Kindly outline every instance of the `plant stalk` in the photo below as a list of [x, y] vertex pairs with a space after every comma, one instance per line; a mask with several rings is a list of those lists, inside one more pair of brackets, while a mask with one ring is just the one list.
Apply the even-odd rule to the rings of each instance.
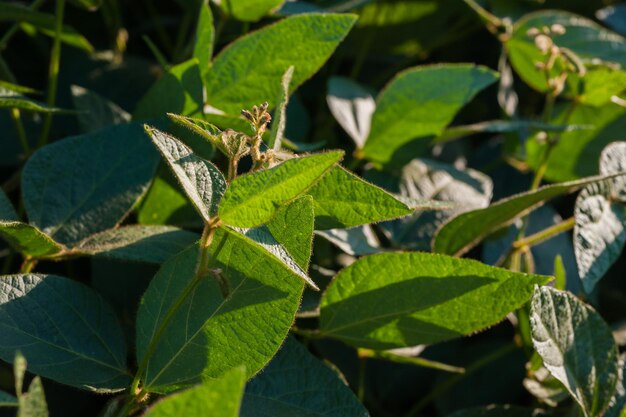
[[31, 155], [31, 150], [29, 145], [21, 118], [19, 109], [13, 108], [10, 111], [11, 117], [15, 125], [18, 134], [18, 138], [24, 154], [24, 159], [27, 159]]
[[563, 232], [570, 230], [574, 227], [576, 222], [574, 217], [571, 217], [563, 221], [527, 237], [517, 240], [512, 245], [515, 250], [521, 250], [525, 248], [534, 246]]

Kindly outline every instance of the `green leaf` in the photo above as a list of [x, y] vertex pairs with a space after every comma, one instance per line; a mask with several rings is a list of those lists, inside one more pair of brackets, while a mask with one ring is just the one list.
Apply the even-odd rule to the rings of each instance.
[[18, 217], [13, 206], [8, 198], [4, 192], [0, 188], [0, 221], [17, 221]]
[[168, 112], [186, 115], [193, 115], [202, 112], [203, 106], [203, 87], [200, 68], [197, 59], [193, 58], [170, 68], [150, 89], [140, 100], [133, 114], [133, 120], [141, 120], [164, 117]]
[[82, 87], [72, 84], [71, 89], [73, 102], [76, 109], [80, 111], [78, 115], [78, 122], [83, 132], [90, 132], [118, 124], [128, 123], [131, 119], [131, 115], [114, 103], [95, 93]]
[[546, 415], [539, 410], [507, 405], [492, 405], [484, 407], [476, 407], [462, 410], [448, 415], [448, 417], [500, 417], [504, 416], [509, 417], [538, 417]]
[[535, 45], [534, 38], [528, 35], [528, 31], [533, 28], [551, 27], [556, 24], [564, 27], [565, 34], [553, 36], [554, 41], [557, 46], [569, 49], [586, 63], [596, 60], [618, 64], [622, 66], [626, 65], [626, 43], [623, 37], [604, 28], [592, 21], [582, 16], [564, 11], [545, 10], [528, 14], [515, 23], [512, 34], [506, 45], [510, 61], [515, 70], [526, 83], [539, 91], [547, 91], [547, 86], [545, 73], [535, 67], [535, 62], [545, 62], [547, 58], [539, 50]]
[[17, 407], [18, 405], [18, 399], [13, 396], [3, 391], [0, 391], [0, 408], [3, 407]]
[[56, 242], [47, 235], [31, 225], [17, 221], [0, 221], [0, 236], [5, 240], [17, 251], [24, 255], [36, 258], [44, 258], [58, 253], [64, 250], [64, 246]]
[[607, 408], [615, 392], [619, 377], [618, 360], [618, 351], [610, 329], [599, 314], [572, 295], [547, 287], [536, 289], [531, 305], [531, 328], [534, 347], [550, 373], [564, 385], [582, 409], [585, 416], [600, 416]]
[[195, 278], [198, 259], [198, 247], [194, 246], [165, 262], [146, 291], [137, 316], [137, 362], [146, 364], [144, 373], [141, 377], [145, 390], [158, 392], [167, 391], [194, 384], [205, 378], [215, 378], [230, 369], [245, 365], [248, 378], [259, 371], [277, 351], [291, 327], [303, 290], [303, 281], [290, 269], [259, 245], [235, 232], [220, 227], [216, 232], [213, 242], [209, 249], [209, 269], [214, 271], [199, 280]]
[[101, 231], [113, 228], [126, 216], [136, 202], [147, 190], [158, 163], [158, 156], [140, 125], [134, 124], [125, 124], [92, 133], [67, 138], [39, 149], [26, 163], [22, 176], [22, 189], [26, 211], [31, 224], [58, 242], [70, 245]]
[[15, 93], [22, 94], [42, 94], [36, 90], [32, 88], [15, 84], [0, 80], [0, 90], [5, 89], [3, 90], [8, 90]]
[[[603, 149], [610, 143], [621, 137], [626, 128], [626, 109], [609, 102], [606, 106], [596, 107], [571, 104], [556, 105], [552, 124], [568, 124], [590, 126], [591, 129], [573, 131], [560, 134], [558, 143], [554, 146], [549, 158], [545, 178], [549, 181], [568, 181], [596, 174], [598, 170], [598, 159]], [[530, 167], [536, 170], [541, 163], [545, 149], [546, 144], [540, 144], [535, 140], [526, 141], [527, 162]]]
[[334, 416], [368, 417], [369, 414], [350, 389], [336, 372], [309, 353], [304, 347], [292, 338], [288, 338], [285, 344], [264, 370], [247, 385], [240, 417], [288, 416], [314, 417], [312, 416]]
[[621, 383], [618, 385], [615, 396], [613, 398], [609, 407], [603, 417], [626, 417], [626, 379], [624, 376], [626, 372], [626, 364], [622, 359], [622, 374]]
[[294, 66], [295, 70], [290, 88], [294, 90], [315, 73], [326, 61], [354, 24], [357, 16], [344, 14], [308, 14], [287, 18], [240, 38], [222, 51], [216, 58], [206, 80], [207, 101], [210, 106], [230, 114], [238, 114], [242, 108], [250, 108], [280, 94], [280, 80], [289, 66]]
[[485, 238], [501, 228], [510, 224], [519, 217], [527, 214], [544, 204], [545, 201], [559, 196], [571, 193], [587, 185], [603, 181], [612, 176], [594, 176], [580, 180], [545, 186], [535, 190], [518, 194], [502, 199], [486, 208], [475, 210], [461, 214], [447, 222], [438, 230], [432, 245], [434, 252], [458, 256], [462, 255], [478, 244]]
[[314, 218], [313, 201], [310, 196], [302, 196], [287, 206], [280, 209], [271, 221], [265, 225], [252, 229], [241, 229], [237, 231], [254, 241], [276, 257], [315, 290], [319, 290], [316, 284], [307, 274], [312, 248]]
[[440, 226], [450, 219], [464, 212], [487, 207], [491, 199], [493, 188], [492, 180], [486, 175], [478, 171], [471, 169], [460, 170], [450, 165], [427, 159], [415, 159], [402, 168], [399, 184], [399, 190], [400, 194], [411, 199], [434, 200], [452, 203], [453, 207], [447, 210], [437, 210], [421, 212], [390, 222], [382, 224], [381, 227], [386, 230], [391, 241], [403, 247], [415, 250], [429, 250], [433, 236]]
[[[11, 3], [5, 2], [0, 2], [0, 21], [4, 21], [13, 23], [18, 22], [31, 24], [48, 36], [54, 36], [55, 30], [55, 17], [50, 14], [34, 11], [26, 7]], [[84, 50], [90, 53], [94, 53], [94, 49], [90, 42], [71, 27], [64, 25], [62, 29], [61, 41], [67, 44]]]
[[66, 110], [52, 106], [46, 104], [29, 98], [22, 95], [21, 94], [6, 88], [0, 85], [0, 108], [7, 109], [15, 108], [23, 111], [43, 113], [74, 113], [70, 110]]
[[0, 340], [0, 359], [11, 363], [18, 348], [28, 358], [30, 371], [64, 384], [100, 392], [110, 392], [126, 388], [131, 381], [125, 365], [126, 357], [126, 348], [122, 331], [114, 313], [101, 297], [88, 287], [69, 279], [52, 275], [25, 274], [0, 277], [0, 331], [3, 336]]
[[218, 210], [218, 205], [226, 187], [226, 182], [219, 169], [210, 162], [194, 154], [192, 150], [176, 138], [158, 130], [146, 126], [146, 130], [155, 145], [169, 166], [188, 197], [205, 222], [209, 222], [214, 217]]
[[239, 411], [246, 379], [245, 369], [235, 368], [216, 379], [208, 380], [197, 386], [185, 391], [168, 396], [154, 404], [144, 415], [144, 417], [178, 417], [182, 416], [189, 417], [239, 417]]
[[199, 235], [171, 226], [141, 226], [137, 225], [123, 227], [102, 232], [86, 239], [76, 246], [73, 250], [82, 254], [94, 255], [107, 258], [128, 261], [133, 261], [159, 264], [188, 247], [199, 240]]
[[41, 379], [37, 376], [32, 380], [27, 393], [22, 394], [19, 398], [19, 408], [17, 413], [17, 417], [48, 417], [48, 408]]
[[551, 277], [518, 273], [484, 265], [476, 261], [420, 252], [382, 253], [362, 258], [341, 271], [323, 294], [320, 309], [320, 335], [339, 339], [354, 346], [375, 349], [387, 349], [435, 343], [473, 333], [498, 323], [509, 313], [521, 306], [530, 299], [534, 286], [547, 283]]
[[269, 139], [267, 143], [268, 148], [273, 149], [277, 151], [281, 149], [286, 126], [286, 112], [289, 99], [289, 87], [294, 71], [294, 67], [290, 66], [285, 73], [282, 78], [281, 84], [282, 88], [276, 103], [277, 107], [272, 123], [272, 128]]
[[272, 168], [238, 177], [228, 187], [219, 206], [219, 216], [222, 221], [230, 226], [249, 228], [268, 222], [275, 214], [277, 209], [303, 194], [309, 189], [325, 174], [340, 161], [343, 156], [343, 151], [320, 153], [288, 160]]
[[371, 122], [372, 116], [376, 108], [376, 103], [369, 91], [349, 78], [341, 77], [331, 77], [328, 82], [328, 93], [326, 97], [329, 108], [334, 117], [341, 126], [352, 139], [358, 149], [363, 148], [370, 131]]
[[596, 107], [605, 105], [611, 101], [613, 97], [623, 92], [626, 87], [626, 72], [606, 66], [597, 66], [599, 67], [590, 68], [582, 79], [583, 87], [583, 92], [577, 99], [580, 103]]
[[410, 214], [415, 210], [406, 204], [379, 187], [369, 183], [338, 165], [327, 174], [308, 192], [313, 198], [315, 202], [316, 229], [321, 230], [340, 228], [348, 228], [370, 223], [396, 218]]
[[210, 6], [206, 2], [202, 1], [200, 4], [199, 14], [195, 36], [196, 36], [194, 46], [193, 57], [196, 58], [199, 64], [200, 72], [203, 80], [205, 78], [210, 69], [214, 46], [215, 38], [215, 32], [212, 12]]
[[395, 163], [398, 159], [403, 161], [408, 155], [412, 158], [425, 151], [434, 137], [439, 136], [461, 108], [473, 99], [476, 94], [496, 81], [498, 77], [496, 73], [484, 67], [467, 64], [450, 64], [412, 68], [397, 75], [383, 90], [377, 98], [377, 106], [373, 115], [370, 133], [363, 149], [364, 158], [385, 165]]
[[251, 22], [255, 22], [279, 8], [285, 0], [225, 0], [221, 2], [221, 8], [223, 12], [236, 18], [237, 20]]

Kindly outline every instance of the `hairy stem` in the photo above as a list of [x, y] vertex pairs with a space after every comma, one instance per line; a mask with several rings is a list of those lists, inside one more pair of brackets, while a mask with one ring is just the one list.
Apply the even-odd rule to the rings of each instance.
[[11, 117], [15, 125], [18, 135], [19, 140], [24, 154], [25, 159], [29, 157], [31, 151], [26, 135], [22, 121], [19, 109], [13, 108], [10, 112]]
[[534, 234], [524, 238], [516, 240], [512, 245], [515, 250], [521, 250], [525, 248], [534, 246], [561, 233], [572, 229], [575, 225], [575, 217], [571, 217], [563, 221]]
[[378, 351], [367, 349], [359, 349], [358, 352], [360, 358], [370, 358], [381, 359], [403, 364], [407, 364], [454, 373], [458, 373], [461, 374], [465, 372], [465, 368], [458, 367], [435, 361], [419, 357], [407, 356], [398, 355], [388, 351]]

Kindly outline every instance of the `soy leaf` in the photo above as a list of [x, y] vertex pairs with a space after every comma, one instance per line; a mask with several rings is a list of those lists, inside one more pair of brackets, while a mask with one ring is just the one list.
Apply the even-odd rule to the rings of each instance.
[[164, 263], [144, 295], [137, 317], [137, 350], [138, 362], [146, 366], [141, 376], [145, 390], [152, 392], [167, 391], [194, 384], [205, 378], [215, 378], [230, 369], [245, 365], [248, 378], [259, 371], [277, 351], [287, 334], [299, 305], [304, 282], [288, 267], [253, 241], [231, 230], [221, 228], [216, 231], [213, 243], [209, 249], [209, 276], [197, 278], [198, 246], [193, 246]]
[[532, 338], [536, 350], [543, 360], [545, 366], [567, 389], [582, 409], [585, 416], [601, 416], [607, 408], [616, 389], [619, 377], [618, 360], [618, 351], [610, 329], [598, 313], [570, 294], [546, 287], [536, 289], [532, 300], [530, 313]]
[[13, 206], [8, 198], [4, 192], [0, 188], [0, 221], [17, 221], [18, 217]]
[[258, 21], [263, 17], [269, 14], [274, 10], [278, 9], [279, 7], [285, 0], [226, 0], [221, 3], [221, 9], [227, 14], [232, 16], [238, 20], [252, 22]]
[[208, 105], [229, 114], [238, 114], [242, 108], [249, 108], [279, 95], [281, 78], [289, 66], [294, 66], [295, 70], [290, 88], [294, 90], [315, 73], [325, 62], [346, 35], [356, 20], [356, 16], [344, 14], [308, 14], [289, 17], [250, 34], [242, 37], [224, 49], [215, 59], [212, 67], [205, 80]]
[[171, 226], [141, 226], [137, 225], [123, 227], [102, 232], [88, 238], [78, 244], [73, 250], [82, 254], [87, 254], [107, 258], [128, 261], [135, 261], [159, 264], [188, 247], [199, 240], [199, 235]]
[[281, 84], [282, 88], [276, 102], [277, 103], [277, 107], [272, 124], [273, 125], [267, 145], [268, 147], [277, 151], [281, 149], [282, 141], [284, 137], [286, 125], [286, 112], [289, 99], [289, 88], [294, 71], [294, 67], [290, 66], [286, 71], [282, 78]]
[[623, 92], [626, 88], [626, 72], [606, 66], [599, 66], [588, 69], [584, 77], [582, 77], [583, 88], [583, 92], [577, 99], [580, 103], [596, 107], [605, 105], [611, 101], [613, 97]]
[[512, 34], [506, 44], [511, 64], [523, 80], [532, 87], [540, 91], [544, 91], [548, 89], [545, 73], [535, 67], [535, 62], [545, 62], [546, 58], [535, 45], [533, 37], [528, 35], [528, 31], [533, 28], [553, 27], [553, 25], [561, 25], [565, 30], [565, 34], [553, 36], [554, 41], [557, 46], [569, 49], [585, 62], [590, 62], [596, 60], [618, 64], [622, 66], [626, 65], [626, 42], [623, 37], [604, 28], [589, 19], [569, 12], [548, 10], [527, 14], [515, 23]]
[[96, 93], [76, 85], [72, 85], [71, 89], [74, 105], [80, 112], [78, 115], [78, 121], [83, 132], [91, 132], [113, 125], [131, 122], [131, 115], [114, 103], [108, 100]]
[[337, 166], [327, 174], [308, 192], [313, 198], [315, 203], [316, 229], [323, 230], [337, 228], [348, 228], [379, 221], [401, 217], [412, 213], [414, 209], [382, 189], [365, 181], [341, 167]]
[[64, 250], [64, 246], [56, 242], [47, 235], [31, 225], [17, 221], [0, 221], [0, 236], [6, 241], [17, 251], [24, 255], [36, 258], [44, 258], [58, 253]]
[[370, 131], [371, 122], [372, 116], [376, 108], [376, 103], [370, 92], [363, 87], [348, 78], [340, 77], [331, 77], [328, 82], [328, 93], [326, 99], [330, 110], [334, 117], [340, 125], [352, 139], [359, 150], [363, 147]]
[[500, 200], [486, 208], [475, 210], [461, 214], [453, 218], [441, 227], [434, 238], [432, 246], [435, 252], [458, 256], [462, 255], [478, 244], [486, 237], [499, 229], [512, 223], [515, 219], [528, 213], [540, 206], [547, 200], [559, 196], [573, 192], [587, 185], [599, 182], [607, 179], [612, 176], [596, 176], [574, 181], [545, 186], [535, 190], [522, 193]]
[[306, 192], [325, 174], [335, 166], [343, 156], [343, 151], [320, 153], [288, 160], [272, 168], [238, 177], [228, 187], [219, 206], [219, 217], [226, 224], [237, 227], [255, 227], [268, 221], [273, 217], [277, 209]]
[[551, 277], [518, 273], [484, 265], [476, 261], [420, 252], [382, 253], [362, 258], [341, 271], [323, 294], [320, 309], [320, 329], [321, 335], [339, 339], [354, 346], [375, 349], [387, 349], [435, 343], [467, 335], [496, 324], [510, 312], [518, 308], [530, 299], [535, 285], [544, 285]]
[[169, 112], [178, 114], [191, 115], [201, 112], [203, 108], [203, 86], [199, 64], [197, 59], [193, 58], [189, 60], [172, 67], [165, 73], [161, 77], [140, 100], [133, 114], [133, 120], [142, 120], [163, 117]]
[[0, 108], [5, 109], [18, 109], [22, 111], [41, 113], [71, 113], [71, 111], [47, 105], [23, 96], [12, 95], [10, 96], [3, 95], [0, 89]]
[[48, 408], [41, 379], [37, 376], [32, 380], [27, 393], [23, 393], [19, 398], [19, 406], [17, 414], [17, 417], [48, 417]]
[[235, 368], [216, 379], [208, 380], [197, 386], [182, 392], [171, 395], [157, 402], [145, 413], [143, 417], [177, 417], [181, 416], [190, 417], [239, 417], [239, 411], [246, 379], [245, 370], [241, 368]]
[[29, 361], [29, 369], [33, 372], [67, 385], [100, 392], [110, 392], [125, 389], [131, 381], [126, 366], [126, 348], [121, 328], [112, 310], [100, 296], [84, 285], [69, 279], [53, 275], [23, 274], [0, 277], [0, 329], [3, 336], [0, 340], [0, 359], [11, 363], [18, 348]]
[[169, 166], [192, 203], [205, 222], [209, 222], [217, 212], [219, 203], [226, 187], [226, 182], [219, 169], [210, 162], [194, 154], [192, 150], [176, 138], [154, 128], [146, 127], [146, 131]]
[[0, 391], [0, 407], [17, 407], [18, 405], [18, 399], [13, 396], [3, 391]]
[[617, 5], [608, 6], [597, 11], [595, 16], [606, 25], [622, 35], [626, 35], [626, 5], [622, 4], [615, 4]]
[[158, 156], [140, 126], [136, 124], [127, 124], [112, 127], [96, 132], [64, 139], [42, 148], [35, 152], [25, 165], [22, 177], [22, 188], [26, 210], [30, 223], [59, 243], [73, 244], [93, 234], [112, 228], [122, 220], [147, 189], [157, 166]]
[[425, 151], [434, 137], [438, 136], [453, 119], [457, 112], [479, 92], [497, 80], [497, 74], [484, 67], [465, 64], [449, 64], [444, 65], [417, 67], [402, 72], [391, 81], [378, 96], [376, 109], [373, 115], [370, 134], [363, 149], [363, 155], [366, 159], [384, 165], [403, 161], [407, 155], [416, 156]]
[[605, 417], [624, 417], [626, 414], [626, 380], [624, 377], [626, 370], [626, 363], [622, 362], [622, 376], [621, 383], [619, 383], [614, 396], [604, 416]]
[[203, 80], [210, 69], [214, 46], [215, 38], [214, 19], [209, 5], [203, 1], [200, 4], [199, 13], [196, 31], [196, 37], [194, 45], [193, 57], [197, 59]]
[[288, 338], [285, 344], [265, 369], [248, 384], [243, 400], [241, 417], [288, 416], [342, 416], [365, 417], [369, 416], [367, 411], [337, 373], [308, 352], [306, 348], [292, 338]]
[[370, 225], [345, 229], [332, 229], [324, 231], [317, 231], [316, 234], [325, 238], [347, 254], [351, 255], [360, 256], [381, 252], [380, 243]]

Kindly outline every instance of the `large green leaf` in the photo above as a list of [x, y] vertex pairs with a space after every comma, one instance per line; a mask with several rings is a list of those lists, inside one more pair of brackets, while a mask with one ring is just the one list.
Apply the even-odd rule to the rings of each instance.
[[545, 73], [535, 67], [535, 62], [545, 62], [547, 58], [541, 54], [534, 42], [534, 38], [528, 35], [529, 29], [535, 28], [541, 29], [545, 27], [550, 28], [554, 25], [561, 25], [565, 30], [564, 34], [554, 36], [554, 43], [560, 47], [568, 48], [586, 62], [590, 62], [596, 59], [626, 66], [626, 42], [623, 37], [604, 28], [587, 18], [564, 11], [547, 10], [528, 14], [521, 18], [514, 26], [512, 35], [506, 43], [510, 61], [513, 66], [522, 79], [528, 84], [539, 91], [547, 91], [547, 86]]
[[198, 60], [194, 58], [174, 66], [164, 73], [161, 77], [140, 100], [133, 114], [133, 120], [142, 120], [163, 117], [169, 112], [178, 114], [191, 115], [201, 112], [203, 104], [203, 85]]
[[338, 416], [365, 417], [369, 416], [367, 411], [337, 373], [312, 355], [303, 346], [293, 339], [289, 338], [279, 352], [265, 369], [247, 385], [243, 400], [241, 417], [289, 416], [310, 417], [325, 417]]
[[219, 202], [226, 188], [226, 182], [219, 169], [210, 162], [198, 156], [187, 146], [172, 136], [153, 128], [146, 128], [153, 142], [171, 169], [188, 197], [205, 222], [209, 222], [217, 212]]
[[49, 256], [60, 252], [65, 248], [47, 235], [31, 225], [17, 221], [0, 221], [0, 236], [5, 240], [17, 251], [25, 255], [40, 258]]
[[498, 323], [510, 312], [518, 308], [530, 299], [534, 286], [547, 283], [551, 278], [544, 276], [522, 274], [484, 265], [476, 261], [420, 252], [382, 253], [362, 258], [340, 272], [323, 295], [320, 308], [320, 335], [337, 338], [355, 346], [376, 349], [386, 349], [434, 343], [470, 334]]
[[599, 314], [572, 295], [549, 287], [543, 287], [536, 290], [532, 300], [530, 317], [533, 343], [537, 352], [543, 360], [545, 366], [568, 390], [581, 407], [585, 416], [591, 417], [600, 416], [607, 408], [615, 392], [619, 377], [618, 360], [618, 351], [610, 329]]
[[277, 209], [306, 192], [325, 174], [340, 161], [343, 156], [343, 152], [339, 151], [320, 153], [288, 160], [270, 169], [241, 176], [235, 179], [227, 189], [219, 206], [219, 217], [226, 224], [237, 227], [255, 227], [268, 221], [273, 217]]
[[147, 189], [154, 174], [158, 161], [158, 155], [140, 126], [136, 124], [125, 124], [88, 134], [68, 138], [41, 148], [28, 160], [22, 175], [22, 188], [26, 212], [31, 223], [56, 241], [65, 244], [73, 244], [93, 234], [112, 228], [122, 220]]
[[102, 232], [88, 238], [78, 244], [73, 250], [83, 254], [94, 255], [107, 258], [128, 261], [135, 261], [160, 264], [199, 240], [199, 235], [171, 226], [141, 226], [137, 225], [123, 227]]
[[209, 4], [202, 1], [200, 4], [199, 14], [197, 24], [195, 41], [193, 55], [198, 61], [201, 75], [203, 79], [210, 69], [214, 46], [215, 36], [213, 17]]
[[127, 123], [131, 120], [131, 115], [114, 103], [108, 100], [96, 93], [79, 86], [72, 85], [71, 89], [73, 102], [76, 109], [80, 111], [78, 115], [78, 122], [83, 132], [91, 132], [117, 124]]
[[465, 253], [478, 244], [487, 236], [501, 228], [512, 223], [517, 218], [525, 215], [543, 204], [546, 200], [573, 192], [587, 185], [606, 180], [608, 176], [595, 176], [580, 180], [545, 186], [536, 190], [526, 192], [503, 199], [486, 208], [475, 210], [458, 215], [443, 225], [437, 233], [433, 242], [433, 251], [458, 256]]
[[[626, 197], [626, 181], [623, 176], [600, 183], [587, 186], [580, 194], [576, 202], [575, 211], [574, 246], [578, 270], [585, 289], [588, 293], [592, 291], [598, 281], [603, 277], [610, 267], [619, 257], [626, 242], [626, 208], [624, 204]], [[607, 174], [626, 172], [626, 142], [614, 142], [605, 148], [600, 159], [600, 173]]]
[[208, 380], [197, 386], [185, 391], [168, 396], [154, 404], [143, 416], [146, 417], [238, 417], [246, 379], [245, 370], [241, 368], [235, 368], [216, 379]]
[[363, 155], [369, 160], [384, 165], [390, 164], [397, 161], [404, 162], [406, 158], [411, 159], [425, 151], [434, 137], [442, 133], [445, 127], [451, 122], [458, 111], [483, 89], [497, 80], [497, 74], [487, 68], [468, 64], [450, 64], [412, 68], [397, 75], [378, 96], [376, 109], [373, 115], [370, 133], [363, 149]]
[[18, 217], [12, 204], [4, 192], [0, 188], [0, 221], [17, 221]]
[[303, 281], [289, 268], [259, 245], [235, 232], [221, 228], [216, 231], [213, 243], [210, 247], [209, 267], [213, 272], [199, 279], [195, 279], [199, 248], [194, 246], [167, 261], [152, 281], [139, 308], [137, 323], [137, 354], [139, 363], [145, 363], [145, 372], [141, 376], [144, 388], [150, 391], [166, 391], [197, 383], [204, 378], [215, 378], [227, 370], [244, 365], [248, 376], [253, 375], [266, 364], [276, 352], [286, 336], [295, 316], [303, 289]]
[[[15, 4], [7, 2], [0, 2], [0, 21], [17, 22], [27, 23], [33, 25], [45, 34], [49, 36], [54, 36], [55, 32], [55, 16], [50, 14], [34, 11], [28, 8]], [[87, 39], [77, 32], [72, 28], [68, 26], [63, 26], [61, 34], [61, 41], [67, 44], [84, 50], [91, 53], [94, 49]]]
[[234, 17], [238, 20], [252, 22], [257, 21], [279, 7], [286, 0], [225, 0], [221, 2], [221, 7], [223, 12]]
[[[577, 105], [572, 109], [568, 108], [571, 104], [557, 105], [551, 124], [570, 124], [590, 127], [591, 128], [564, 132], [559, 135], [559, 141], [554, 147], [549, 158], [545, 178], [552, 182], [573, 180], [587, 176], [594, 175], [598, 172], [598, 159], [603, 149], [610, 143], [623, 137], [623, 133], [626, 129], [626, 109], [611, 103], [598, 107]], [[527, 161], [531, 168], [536, 169], [541, 163], [546, 145], [535, 140], [528, 140], [526, 143]]]
[[240, 38], [222, 51], [216, 58], [206, 80], [207, 101], [210, 106], [230, 114], [238, 114], [242, 108], [248, 108], [278, 96], [281, 88], [281, 78], [289, 66], [294, 66], [295, 70], [290, 88], [294, 90], [315, 73], [326, 61], [351, 28], [357, 17], [353, 15], [321, 14], [308, 14], [287, 18]]
[[65, 384], [91, 390], [107, 392], [124, 389], [131, 382], [126, 366], [126, 348], [123, 335], [115, 314], [102, 298], [86, 286], [69, 279], [52, 275], [26, 274], [0, 277], [0, 357], [3, 361], [12, 362], [18, 349], [28, 359], [30, 371]]
[[414, 209], [382, 189], [365, 181], [338, 165], [327, 174], [308, 192], [313, 198], [315, 203], [316, 229], [321, 230], [337, 228], [348, 228], [370, 223], [402, 217], [412, 213]]

